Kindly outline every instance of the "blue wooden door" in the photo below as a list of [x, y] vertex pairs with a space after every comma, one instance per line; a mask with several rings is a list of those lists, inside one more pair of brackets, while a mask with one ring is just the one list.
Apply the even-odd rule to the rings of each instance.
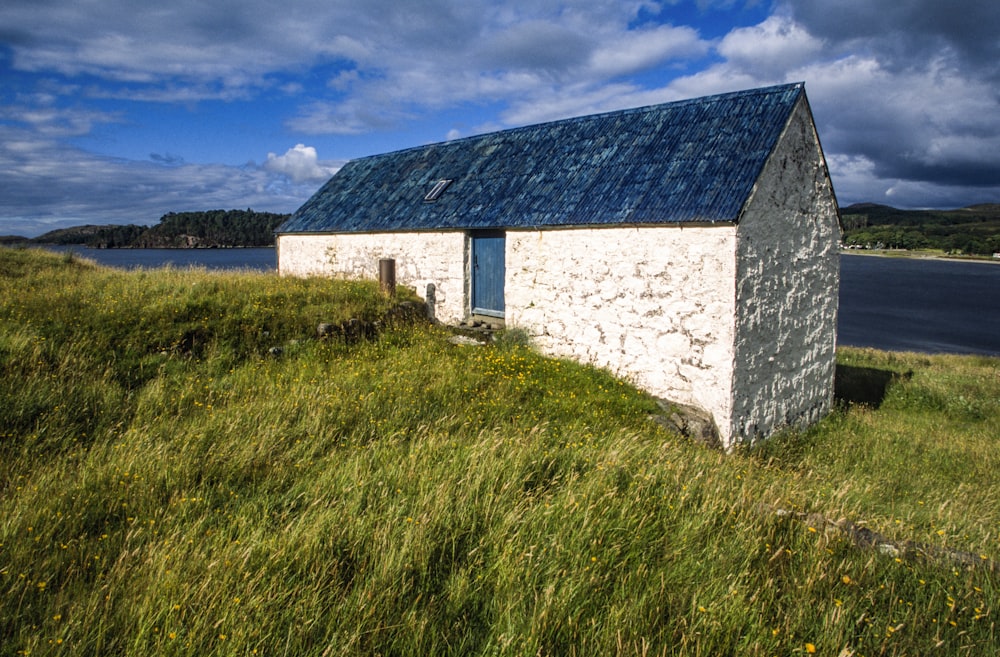
[[472, 235], [472, 313], [496, 317], [504, 317], [505, 243], [504, 233], [484, 233]]

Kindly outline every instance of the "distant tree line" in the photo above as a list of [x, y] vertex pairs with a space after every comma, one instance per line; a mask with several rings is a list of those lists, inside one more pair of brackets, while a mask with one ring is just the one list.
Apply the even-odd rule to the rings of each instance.
[[870, 204], [861, 204], [842, 209], [841, 216], [844, 243], [850, 247], [919, 250], [938, 250], [948, 253], [972, 255], [988, 255], [1000, 252], [1000, 204], [974, 206], [957, 210], [900, 210], [886, 206]]
[[274, 229], [286, 220], [289, 216], [270, 213], [259, 213], [249, 210], [219, 210], [200, 212], [168, 213], [161, 218], [159, 224], [151, 227], [136, 238], [135, 246], [150, 248], [216, 246], [240, 246], [255, 247], [270, 246], [274, 244]]
[[158, 224], [152, 226], [122, 225], [82, 226], [54, 231], [33, 239], [32, 242], [65, 245], [76, 244], [99, 248], [215, 248], [238, 247], [266, 247], [274, 245], [274, 230], [291, 215], [261, 212], [248, 210], [216, 210], [196, 212], [168, 213], [161, 218]]
[[103, 227], [87, 240], [86, 244], [89, 246], [97, 246], [103, 248], [125, 248], [135, 246], [137, 241], [143, 233], [149, 230], [148, 226], [128, 225], [111, 225]]

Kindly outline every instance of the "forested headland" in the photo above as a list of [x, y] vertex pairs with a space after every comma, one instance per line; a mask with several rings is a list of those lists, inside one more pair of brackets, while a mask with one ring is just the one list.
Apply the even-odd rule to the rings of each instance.
[[877, 249], [939, 250], [949, 254], [980, 255], [984, 256], [1000, 252], [1000, 204], [981, 204], [953, 210], [902, 210], [880, 204], [862, 203], [840, 209], [844, 244], [850, 247]]
[[274, 245], [274, 230], [287, 219], [289, 215], [248, 210], [218, 210], [191, 212], [169, 213], [163, 216], [157, 225], [145, 226], [132, 224], [122, 225], [87, 225], [52, 231], [27, 241], [36, 244], [79, 245], [99, 248], [205, 248], [266, 247]]

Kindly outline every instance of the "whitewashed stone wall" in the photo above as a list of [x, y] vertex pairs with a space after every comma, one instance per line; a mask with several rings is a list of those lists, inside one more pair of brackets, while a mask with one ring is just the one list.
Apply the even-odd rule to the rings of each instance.
[[396, 259], [396, 285], [412, 287], [421, 297], [425, 297], [427, 285], [433, 283], [436, 289], [435, 315], [440, 321], [457, 323], [465, 317], [468, 304], [466, 286], [467, 257], [466, 236], [464, 231], [448, 232], [426, 232], [302, 235], [294, 234], [280, 235], [278, 239], [278, 253], [279, 271], [280, 275], [311, 276], [315, 275], [358, 279], [378, 279], [378, 260], [385, 258]]
[[624, 227], [538, 231], [508, 231], [506, 235], [506, 323], [529, 331], [536, 346], [545, 353], [605, 367], [659, 397], [704, 408], [716, 417], [723, 440], [728, 442], [731, 424], [735, 298], [735, 227], [729, 224], [712, 226]]
[[[774, 153], [769, 159], [738, 225], [615, 227], [506, 231], [506, 325], [526, 329], [541, 352], [605, 367], [659, 397], [700, 407], [714, 415], [724, 446], [769, 435], [781, 427], [811, 423], [826, 414], [832, 405], [839, 275], [839, 227], [835, 199], [807, 105], [800, 101]], [[457, 323], [469, 314], [469, 236], [463, 231], [360, 234], [280, 235], [278, 241], [279, 273], [286, 275], [377, 279], [379, 258], [395, 258], [397, 281], [423, 296], [429, 283], [436, 286], [435, 316], [442, 322]]]
[[738, 315], [736, 323], [736, 368], [732, 433], [745, 439], [767, 436], [784, 426], [803, 426], [820, 419], [832, 406], [839, 282], [839, 225], [836, 204], [818, 140], [804, 100], [799, 102], [774, 153], [766, 164], [739, 224], [736, 282]]

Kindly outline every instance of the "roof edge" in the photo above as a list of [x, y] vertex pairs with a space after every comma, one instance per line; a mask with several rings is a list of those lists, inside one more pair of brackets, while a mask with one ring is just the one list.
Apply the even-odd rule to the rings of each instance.
[[735, 220], [722, 220], [712, 221], [706, 221], [622, 223], [554, 225], [475, 227], [423, 228], [357, 231], [349, 230], [334, 231], [329, 230], [274, 232], [277, 237], [292, 235], [299, 236], [362, 235], [420, 233], [469, 233], [482, 231], [529, 232], [576, 230], [592, 230], [634, 228], [665, 228], [680, 229], [706, 227], [732, 227], [739, 223]]

